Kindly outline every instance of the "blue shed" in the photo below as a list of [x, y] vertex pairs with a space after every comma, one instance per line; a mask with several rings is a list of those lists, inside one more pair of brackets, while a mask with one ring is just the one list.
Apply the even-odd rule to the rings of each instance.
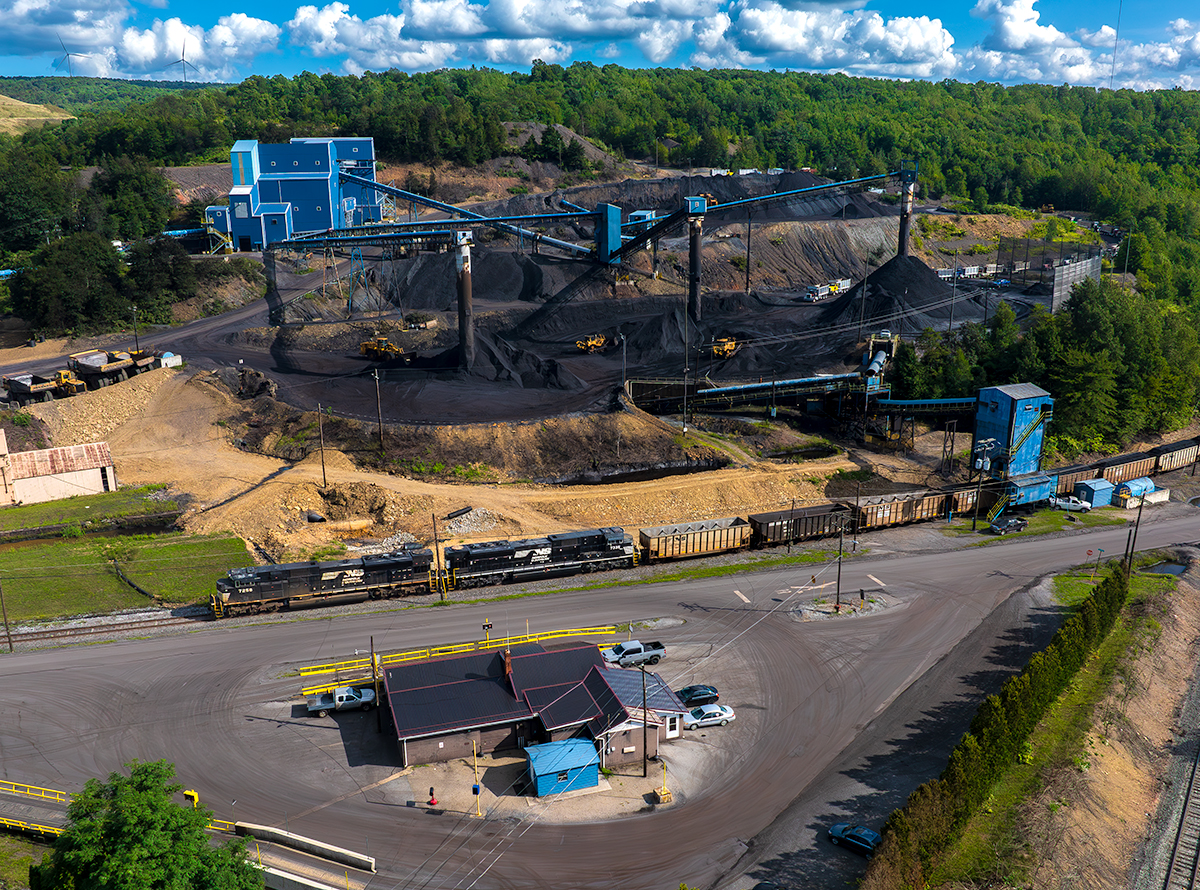
[[1005, 488], [1010, 504], [1032, 504], [1047, 500], [1054, 493], [1056, 486], [1056, 479], [1046, 474], [1035, 473], [1009, 479]]
[[1155, 491], [1155, 484], [1149, 477], [1140, 477], [1120, 483], [1116, 490], [1117, 495], [1127, 495], [1135, 497], [1139, 497]]
[[990, 475], [994, 478], [1006, 478], [1040, 472], [1043, 441], [1047, 425], [1053, 415], [1053, 400], [1046, 391], [1033, 384], [1014, 384], [980, 389], [976, 403], [976, 425], [974, 443], [976, 449], [983, 440], [994, 439], [1000, 446], [989, 455], [991, 461]]
[[1074, 491], [1075, 496], [1091, 505], [1092, 508], [1097, 508], [1111, 505], [1115, 486], [1106, 479], [1101, 478], [1077, 482]]
[[531, 746], [525, 748], [528, 764], [528, 773], [536, 796], [543, 796], [597, 786], [599, 779], [599, 754], [590, 740], [574, 738]]

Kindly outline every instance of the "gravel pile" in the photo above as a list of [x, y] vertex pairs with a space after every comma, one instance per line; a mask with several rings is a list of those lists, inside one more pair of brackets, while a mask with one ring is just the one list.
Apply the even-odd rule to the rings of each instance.
[[157, 390], [178, 371], [163, 368], [144, 373], [127, 381], [65, 399], [30, 406], [27, 410], [48, 426], [48, 439], [57, 447], [103, 441], [117, 428], [142, 411]]
[[491, 530], [497, 526], [500, 518], [487, 509], [479, 508], [469, 513], [446, 522], [444, 529], [446, 537], [461, 537], [470, 536]]
[[377, 542], [364, 545], [347, 545], [347, 550], [357, 556], [387, 553], [402, 548], [405, 543], [416, 543], [417, 539], [411, 534], [401, 531], [387, 537]]

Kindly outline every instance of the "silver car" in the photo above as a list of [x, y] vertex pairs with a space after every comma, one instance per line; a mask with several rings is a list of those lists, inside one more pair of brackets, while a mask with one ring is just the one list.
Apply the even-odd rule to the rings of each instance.
[[716, 704], [709, 704], [693, 708], [683, 720], [685, 730], [692, 730], [703, 726], [724, 725], [737, 718], [732, 708]]

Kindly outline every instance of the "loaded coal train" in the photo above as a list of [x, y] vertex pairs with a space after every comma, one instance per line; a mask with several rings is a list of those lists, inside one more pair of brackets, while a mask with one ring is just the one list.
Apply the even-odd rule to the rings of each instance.
[[[428, 593], [439, 588], [462, 589], [632, 567], [640, 562], [666, 561], [782, 545], [974, 512], [979, 489], [974, 484], [955, 488], [909, 492], [848, 502], [834, 502], [796, 509], [638, 529], [638, 543], [621, 527], [566, 532], [533, 539], [471, 543], [444, 548], [444, 575], [436, 575], [432, 551], [413, 544], [389, 553], [337, 561], [297, 563], [233, 569], [218, 582], [210, 604], [215, 617], [275, 611], [286, 608]], [[1078, 482], [1101, 478], [1116, 483], [1196, 465], [1200, 456], [1200, 439], [1192, 439], [1047, 473], [1052, 493], [1070, 494]]]

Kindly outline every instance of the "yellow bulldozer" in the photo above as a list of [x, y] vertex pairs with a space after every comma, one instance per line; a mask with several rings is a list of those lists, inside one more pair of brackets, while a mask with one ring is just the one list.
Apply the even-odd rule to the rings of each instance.
[[712, 344], [712, 353], [715, 358], [728, 358], [732, 356], [737, 352], [739, 345], [736, 339], [731, 337], [722, 337], [714, 340]]
[[576, 345], [579, 350], [590, 354], [601, 350], [605, 348], [608, 342], [608, 338], [603, 334], [591, 334], [584, 338], [576, 341]]
[[393, 343], [385, 336], [378, 336], [371, 340], [363, 341], [360, 345], [360, 354], [373, 361], [407, 360], [403, 348]]

